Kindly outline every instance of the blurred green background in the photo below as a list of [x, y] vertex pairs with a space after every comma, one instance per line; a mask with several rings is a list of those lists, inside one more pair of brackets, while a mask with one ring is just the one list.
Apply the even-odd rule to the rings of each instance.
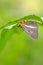
[[[0, 42], [0, 65], [43, 65], [43, 25], [39, 25], [39, 30], [38, 28], [39, 32], [39, 36], [38, 40], [35, 40], [31, 39], [31, 37], [26, 34], [21, 28], [16, 27], [16, 26], [9, 30], [10, 29], [6, 29], [0, 30], [0, 37], [1, 41]], [[28, 15], [32, 14], [30, 15], [34, 14], [38, 16], [43, 17], [43, 0], [0, 0], [0, 27], [6, 24], [11, 21], [13, 22], [13, 21], [18, 19], [27, 15]]]
[[7, 23], [8, 22], [19, 18], [30, 14], [35, 14], [39, 16], [43, 16], [43, 0], [0, 0], [0, 26], [1, 26]]

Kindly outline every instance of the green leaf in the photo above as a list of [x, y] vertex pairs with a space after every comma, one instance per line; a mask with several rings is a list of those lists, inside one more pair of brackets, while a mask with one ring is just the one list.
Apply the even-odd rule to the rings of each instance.
[[12, 25], [25, 20], [33, 20], [40, 24], [43, 24], [43, 22], [40, 17], [39, 17], [35, 15], [28, 15], [30, 16], [26, 16], [17, 20], [9, 22], [9, 23], [1, 27], [0, 28], [1, 29], [5, 27], [6, 26]]

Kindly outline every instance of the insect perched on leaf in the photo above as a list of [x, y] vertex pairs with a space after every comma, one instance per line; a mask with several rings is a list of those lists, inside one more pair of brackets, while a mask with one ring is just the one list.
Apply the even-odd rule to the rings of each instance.
[[38, 23], [34, 21], [22, 21], [24, 22], [20, 22], [18, 25], [18, 26], [23, 28], [24, 31], [28, 33], [28, 35], [30, 35], [33, 39], [37, 39], [38, 37]]
[[[11, 29], [16, 26], [18, 27], [18, 26], [22, 28], [23, 28], [24, 31], [28, 33], [29, 36], [30, 34], [31, 38], [36, 39], [38, 39], [38, 24], [39, 24], [43, 25], [43, 22], [41, 18], [35, 15], [28, 15], [30, 16], [26, 16], [24, 17], [19, 19], [12, 22], [7, 23], [9, 24], [4, 25], [1, 27], [0, 28], [1, 29], [5, 29], [3, 28], [10, 29]], [[21, 22], [20, 23], [20, 21], [21, 21]]]

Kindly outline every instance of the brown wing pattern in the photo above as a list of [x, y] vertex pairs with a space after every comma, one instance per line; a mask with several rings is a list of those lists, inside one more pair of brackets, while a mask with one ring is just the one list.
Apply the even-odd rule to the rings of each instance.
[[38, 37], [38, 23], [34, 21], [28, 21], [25, 23], [27, 24], [21, 27], [25, 30], [24, 31], [28, 33], [28, 35], [30, 35], [33, 39], [37, 39]]

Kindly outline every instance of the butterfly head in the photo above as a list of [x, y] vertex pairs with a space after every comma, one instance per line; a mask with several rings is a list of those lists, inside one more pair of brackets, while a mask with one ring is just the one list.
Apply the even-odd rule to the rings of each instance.
[[21, 22], [17, 25], [20, 27], [27, 25], [26, 24], [26, 22], [24, 21], [22, 22]]

